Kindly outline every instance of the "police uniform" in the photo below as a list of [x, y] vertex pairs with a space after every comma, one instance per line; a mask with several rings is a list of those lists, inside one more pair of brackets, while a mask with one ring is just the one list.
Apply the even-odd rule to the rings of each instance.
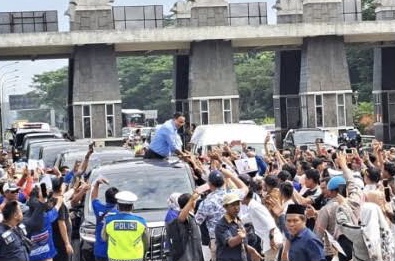
[[[105, 219], [105, 227], [104, 225], [105, 232], [108, 236], [108, 257], [109, 261], [136, 261], [143, 260], [145, 253], [145, 248], [143, 239], [146, 227], [146, 223], [145, 219], [127, 212], [120, 212], [114, 215], [108, 216]], [[136, 195], [127, 191], [123, 191], [116, 194], [116, 199], [119, 204], [133, 204], [137, 199]]]
[[29, 256], [28, 249], [24, 240], [24, 238], [27, 234], [24, 225], [20, 225], [13, 229], [3, 223], [0, 223], [0, 261], [29, 261]]

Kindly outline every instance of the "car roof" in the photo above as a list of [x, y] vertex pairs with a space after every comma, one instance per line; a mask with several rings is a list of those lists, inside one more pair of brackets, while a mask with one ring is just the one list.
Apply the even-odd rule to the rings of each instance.
[[247, 143], [247, 144], [264, 143], [267, 131], [264, 127], [259, 125], [245, 124], [213, 124], [209, 125], [201, 125], [197, 127], [193, 134], [190, 143], [196, 144], [200, 146], [221, 144], [226, 141], [227, 142], [231, 142], [236, 140], [240, 140]]

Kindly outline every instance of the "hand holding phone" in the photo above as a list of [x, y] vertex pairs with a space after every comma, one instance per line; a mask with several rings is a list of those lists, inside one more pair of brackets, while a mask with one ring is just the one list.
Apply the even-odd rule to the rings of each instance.
[[387, 186], [387, 187], [384, 188], [385, 196], [385, 198], [386, 202], [391, 202], [391, 192], [390, 190], [391, 188]]
[[47, 198], [48, 197], [47, 188], [45, 183], [41, 183], [40, 185], [41, 193], [43, 198]]

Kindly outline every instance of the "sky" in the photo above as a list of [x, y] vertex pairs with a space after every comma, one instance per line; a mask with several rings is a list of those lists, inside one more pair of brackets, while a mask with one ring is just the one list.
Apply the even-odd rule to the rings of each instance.
[[[57, 60], [20, 61], [14, 62], [9, 61], [5, 62], [0, 62], [0, 78], [1, 82], [4, 82], [4, 100], [9, 95], [26, 93], [31, 85], [33, 76], [44, 72], [51, 71], [67, 66], [69, 60], [63, 59]], [[64, 14], [68, 7], [69, 0], [0, 0], [0, 12], [29, 11], [56, 10], [58, 11], [59, 31], [69, 31], [69, 19]], [[166, 13], [168, 13], [170, 9], [177, 0], [116, 0], [114, 5], [119, 6], [157, 5], [163, 5]], [[267, 2], [269, 22], [271, 24], [275, 23], [275, 13], [271, 8], [274, 4], [275, 0], [263, 0], [259, 2]], [[258, 2], [253, 0], [230, 0], [229, 3], [237, 3]]]

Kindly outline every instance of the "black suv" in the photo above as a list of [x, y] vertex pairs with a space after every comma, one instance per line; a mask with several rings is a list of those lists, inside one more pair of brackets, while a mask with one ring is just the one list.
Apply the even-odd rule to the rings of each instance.
[[[135, 204], [133, 213], [146, 219], [150, 237], [150, 245], [146, 254], [145, 260], [166, 260], [166, 254], [164, 250], [165, 233], [164, 220], [168, 208], [167, 203], [167, 199], [173, 192], [186, 193], [192, 193], [195, 185], [190, 168], [186, 163], [178, 161], [152, 160], [135, 159], [131, 161], [115, 163], [107, 165], [101, 166], [93, 170], [88, 180], [92, 185], [98, 178], [103, 177], [109, 180], [109, 185], [101, 185], [99, 192], [99, 198], [101, 202], [105, 202], [104, 193], [109, 186], [118, 188], [120, 191], [125, 190], [131, 191], [138, 196], [138, 200]], [[90, 198], [90, 191], [86, 196], [84, 207], [84, 220], [80, 228], [81, 246], [81, 260], [91, 260], [93, 255], [93, 244], [95, 240], [95, 219]]]

